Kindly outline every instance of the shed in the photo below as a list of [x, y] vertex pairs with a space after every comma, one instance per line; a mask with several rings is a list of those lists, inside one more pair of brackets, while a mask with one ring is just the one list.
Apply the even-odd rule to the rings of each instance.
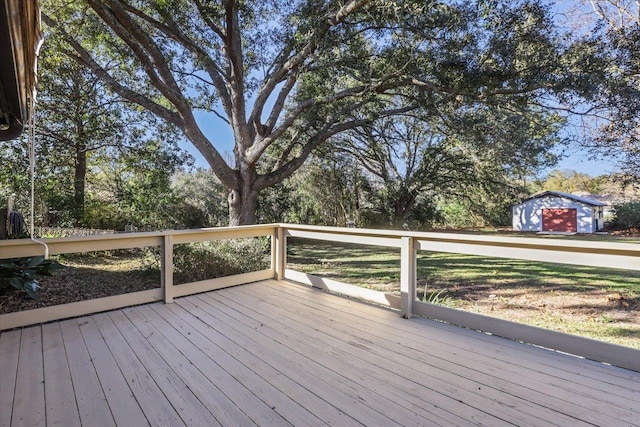
[[567, 193], [555, 191], [543, 191], [532, 196], [513, 206], [513, 230], [519, 231], [593, 233], [602, 230], [604, 223], [604, 207], [608, 205], [603, 202]]

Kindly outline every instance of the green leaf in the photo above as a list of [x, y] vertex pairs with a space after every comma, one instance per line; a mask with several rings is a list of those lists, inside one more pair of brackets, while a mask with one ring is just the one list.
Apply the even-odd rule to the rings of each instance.
[[39, 265], [45, 262], [44, 256], [38, 256], [31, 258], [27, 264], [27, 267], [34, 267]]
[[48, 265], [48, 270], [59, 270], [65, 268], [65, 266], [57, 262], [53, 261], [49, 264]]
[[24, 291], [32, 298], [37, 300], [36, 290], [41, 287], [37, 279], [38, 276], [52, 276], [51, 271], [63, 268], [63, 266], [56, 261], [46, 260], [41, 256], [27, 258], [22, 258], [7, 260], [3, 260], [3, 264], [0, 264], [0, 285], [4, 285], [2, 291], [6, 290], [8, 285], [18, 290]]
[[15, 267], [15, 264], [11, 263], [1, 263], [0, 265], [0, 269], [11, 269]]
[[35, 300], [38, 301], [37, 293], [36, 293], [35, 289], [28, 287], [27, 286], [24, 290], [29, 296], [30, 297]]
[[12, 286], [17, 289], [20, 290], [24, 288], [24, 283], [22, 279], [18, 277], [13, 277], [15, 278], [11, 278], [9, 282], [11, 286]]

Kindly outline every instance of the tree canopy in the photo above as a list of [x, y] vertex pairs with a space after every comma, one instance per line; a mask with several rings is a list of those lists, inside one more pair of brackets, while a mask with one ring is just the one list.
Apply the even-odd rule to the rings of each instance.
[[610, 78], [605, 79], [605, 84], [601, 91], [601, 98], [594, 104], [605, 112], [605, 117], [598, 122], [601, 132], [595, 140], [595, 146], [601, 153], [620, 159], [620, 168], [626, 175], [625, 179], [640, 183], [640, 2], [625, 0], [617, 1], [605, 0], [595, 0], [591, 2], [594, 12], [599, 17], [596, 36], [599, 40], [602, 49], [610, 59], [607, 70]]
[[[477, 0], [472, 2], [453, 2], [369, 0], [331, 1], [294, 0], [240, 1], [171, 0], [155, 1], [129, 0], [87, 0], [63, 3], [43, 2], [44, 22], [64, 40], [66, 53], [88, 68], [119, 96], [135, 103], [180, 129], [206, 160], [228, 192], [230, 224], [254, 223], [259, 193], [292, 175], [318, 146], [337, 134], [425, 106], [435, 115], [455, 113], [468, 117], [485, 106], [510, 112], [511, 117], [530, 113], [534, 105], [543, 110], [584, 95], [588, 72], [582, 65], [592, 56], [586, 44], [573, 42], [555, 26], [550, 9], [538, 1]], [[228, 163], [221, 152], [219, 139], [205, 133], [205, 121], [225, 122], [233, 131], [233, 158]]]
[[83, 227], [122, 228], [128, 223], [143, 226], [161, 226], [162, 202], [172, 198], [169, 193], [171, 174], [191, 160], [191, 156], [179, 149], [180, 134], [149, 112], [123, 99], [109, 90], [91, 71], [62, 53], [57, 38], [49, 36], [40, 53], [37, 106], [35, 110], [35, 139], [28, 141], [24, 138], [3, 143], [0, 149], [0, 199], [11, 195], [18, 209], [27, 211], [30, 189], [27, 142], [35, 144], [35, 189], [37, 222], [44, 225]]

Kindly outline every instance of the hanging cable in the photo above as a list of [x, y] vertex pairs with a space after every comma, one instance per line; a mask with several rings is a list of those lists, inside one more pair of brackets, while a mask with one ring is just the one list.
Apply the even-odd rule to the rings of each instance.
[[34, 238], [35, 195], [35, 131], [34, 127], [35, 105], [35, 100], [32, 95], [30, 104], [29, 123], [29, 131], [28, 142], [29, 150], [30, 170], [31, 188], [30, 211], [30, 236], [31, 240], [44, 246], [44, 258], [49, 259], [49, 249], [47, 244]]

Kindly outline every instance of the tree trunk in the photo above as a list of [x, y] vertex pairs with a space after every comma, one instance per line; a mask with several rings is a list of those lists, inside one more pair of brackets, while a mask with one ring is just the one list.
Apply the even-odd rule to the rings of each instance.
[[84, 218], [85, 193], [87, 166], [87, 154], [84, 146], [78, 145], [76, 148], [76, 157], [74, 175], [74, 218], [77, 225], [81, 225]]
[[232, 190], [229, 191], [228, 199], [229, 205], [229, 226], [251, 225], [256, 223], [256, 213], [258, 201], [258, 192], [252, 189], [248, 189], [244, 191]]
[[238, 182], [237, 188], [231, 188], [228, 195], [229, 211], [229, 226], [251, 225], [256, 223], [256, 212], [258, 204], [259, 190], [256, 189], [257, 174], [255, 170], [255, 166], [246, 162], [244, 158], [238, 156], [236, 162], [239, 166]]
[[412, 210], [415, 200], [413, 196], [407, 192], [403, 192], [394, 202], [394, 224], [400, 224], [405, 222]]

